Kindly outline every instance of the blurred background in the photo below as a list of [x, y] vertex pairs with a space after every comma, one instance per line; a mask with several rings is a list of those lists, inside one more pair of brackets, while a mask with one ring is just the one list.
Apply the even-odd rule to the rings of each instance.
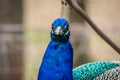
[[[43, 55], [44, 52], [50, 40], [50, 35], [49, 33], [51, 29], [51, 24], [54, 19], [58, 17], [60, 17], [61, 9], [61, 0], [46, 0], [48, 1], [42, 0], [0, 0], [0, 80], [35, 80], [37, 79], [37, 75], [39, 68]], [[70, 39], [72, 43], [74, 50], [74, 67], [88, 62], [97, 61], [120, 61], [120, 55], [114, 51], [111, 47], [102, 40], [89, 26], [73, 9], [68, 6], [67, 6], [64, 11], [65, 13], [64, 17], [68, 19], [70, 23], [71, 35]], [[120, 0], [77, 0], [79, 5], [85, 10], [90, 17], [99, 27], [107, 36], [119, 46], [120, 46], [120, 40], [119, 36], [120, 32]]]

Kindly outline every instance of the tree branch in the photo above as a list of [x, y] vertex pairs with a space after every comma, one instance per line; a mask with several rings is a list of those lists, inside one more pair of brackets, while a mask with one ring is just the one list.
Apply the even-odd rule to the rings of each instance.
[[66, 0], [71, 7], [81, 16], [85, 19], [94, 31], [103, 39], [117, 52], [120, 54], [120, 48], [110, 39], [99, 29], [89, 17], [81, 7], [77, 4], [76, 0]]

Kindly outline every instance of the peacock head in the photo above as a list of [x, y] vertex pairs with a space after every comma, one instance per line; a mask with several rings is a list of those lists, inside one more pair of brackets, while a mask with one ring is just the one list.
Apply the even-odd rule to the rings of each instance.
[[51, 37], [52, 41], [63, 43], [67, 42], [69, 39], [70, 34], [69, 27], [69, 23], [66, 19], [62, 18], [58, 18], [54, 20], [52, 24]]

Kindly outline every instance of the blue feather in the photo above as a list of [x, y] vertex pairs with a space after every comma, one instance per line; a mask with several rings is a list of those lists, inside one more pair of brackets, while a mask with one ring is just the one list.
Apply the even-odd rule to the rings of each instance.
[[71, 72], [72, 68], [72, 64], [73, 60], [72, 62], [73, 57], [73, 53], [72, 48], [70, 42], [65, 43], [67, 44], [62, 44], [56, 43], [52, 41], [49, 43], [49, 44], [44, 56], [43, 59], [40, 69], [39, 73], [38, 80], [72, 80], [72, 70]]

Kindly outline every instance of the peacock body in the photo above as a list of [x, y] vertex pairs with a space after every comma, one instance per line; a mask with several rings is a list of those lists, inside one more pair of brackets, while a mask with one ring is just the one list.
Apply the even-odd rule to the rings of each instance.
[[50, 35], [51, 33], [51, 40], [49, 44], [43, 57], [43, 58], [39, 71], [38, 76], [38, 80], [93, 80], [93, 79], [106, 71], [116, 67], [120, 66], [120, 64], [119, 63], [111, 62], [95, 62], [86, 64], [78, 67], [74, 69], [73, 68], [73, 49], [71, 44], [69, 40], [70, 34], [69, 28], [69, 24], [67, 20], [63, 18], [57, 18], [53, 23], [52, 25], [52, 29]]

